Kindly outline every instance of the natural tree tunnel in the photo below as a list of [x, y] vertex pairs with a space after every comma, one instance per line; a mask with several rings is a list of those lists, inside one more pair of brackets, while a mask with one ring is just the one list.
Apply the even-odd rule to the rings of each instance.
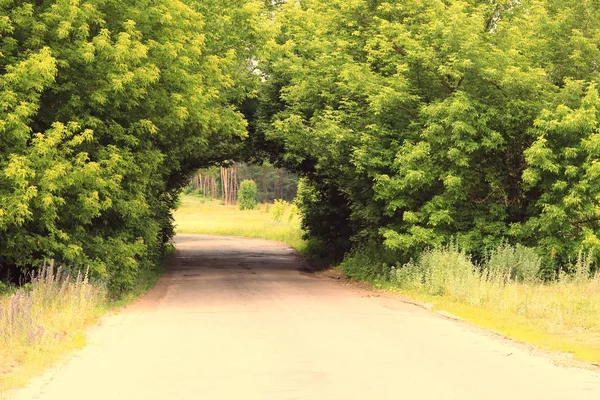
[[[547, 2], [445, 1], [363, 2], [303, 0], [286, 2], [166, 0], [129, 2], [115, 1], [13, 1], [0, 4], [0, 67], [0, 269], [32, 269], [50, 257], [75, 268], [85, 267], [116, 291], [130, 289], [138, 272], [157, 263], [173, 234], [172, 211], [180, 192], [195, 171], [232, 160], [253, 163], [269, 162], [304, 177], [298, 200], [306, 233], [316, 244], [313, 248], [338, 260], [353, 249], [369, 248], [396, 263], [407, 262], [424, 249], [456, 242], [477, 258], [504, 241], [530, 247], [543, 257], [547, 276], [568, 265], [580, 249], [600, 250], [599, 150], [598, 121], [600, 106], [594, 30], [598, 27], [596, 2]], [[532, 22], [527, 16], [534, 7], [546, 10]], [[584, 19], [589, 29], [577, 29]]]

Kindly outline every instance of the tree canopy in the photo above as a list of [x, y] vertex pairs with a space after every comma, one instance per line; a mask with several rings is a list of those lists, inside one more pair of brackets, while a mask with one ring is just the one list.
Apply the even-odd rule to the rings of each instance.
[[0, 0], [0, 266], [34, 267], [47, 258], [89, 270], [119, 291], [131, 287], [138, 271], [156, 263], [173, 232], [171, 215], [178, 193], [195, 170], [229, 160], [268, 161], [304, 176], [299, 201], [307, 234], [321, 241], [330, 253], [339, 257], [366, 242], [380, 244], [407, 260], [426, 248], [456, 241], [477, 256], [504, 240], [536, 248], [550, 267], [566, 264], [581, 248], [600, 250], [600, 114], [599, 73], [600, 5], [597, 1], [537, 0], [298, 0], [280, 1], [226, 0], [219, 2], [188, 0]]
[[229, 157], [239, 139], [246, 134], [246, 123], [237, 106], [252, 93], [256, 78], [247, 67], [259, 33], [254, 19], [258, 17], [256, 4], [243, 0], [230, 0], [218, 3], [194, 1], [164, 0], [126, 2], [115, 0], [65, 0], [29, 1], [8, 0], [0, 2], [0, 97], [0, 265], [32, 266], [49, 256], [69, 265], [89, 268], [95, 275], [106, 278], [115, 290], [131, 287], [138, 268], [156, 263], [163, 243], [172, 236], [171, 213], [178, 191], [191, 171]]
[[320, 238], [332, 249], [341, 248], [340, 254], [364, 241], [381, 242], [407, 260], [426, 248], [455, 240], [472, 252], [480, 255], [503, 239], [538, 248], [549, 264], [567, 262], [581, 246], [600, 251], [600, 191], [598, 66], [600, 23], [596, 18], [600, 4], [591, 1], [581, 2], [538, 0], [409, 0], [405, 1], [301, 0], [285, 2], [276, 18], [273, 37], [268, 43], [261, 67], [267, 77], [259, 113], [260, 132], [271, 145], [273, 159], [307, 176], [303, 207], [305, 226], [309, 234]]

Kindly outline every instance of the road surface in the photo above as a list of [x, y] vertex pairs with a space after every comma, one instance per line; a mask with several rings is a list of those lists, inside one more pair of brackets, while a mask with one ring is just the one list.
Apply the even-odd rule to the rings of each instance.
[[118, 314], [104, 318], [102, 324], [90, 332], [87, 347], [10, 397], [17, 400], [122, 399], [166, 400], [175, 399], [240, 400], [461, 399], [545, 399], [600, 400], [600, 376], [594, 371], [558, 366], [548, 357], [464, 323], [454, 321], [393, 297], [372, 293], [341, 281], [304, 272], [301, 258], [286, 245], [260, 240], [197, 235], [181, 235], [176, 238], [178, 251], [167, 273], [147, 296]]

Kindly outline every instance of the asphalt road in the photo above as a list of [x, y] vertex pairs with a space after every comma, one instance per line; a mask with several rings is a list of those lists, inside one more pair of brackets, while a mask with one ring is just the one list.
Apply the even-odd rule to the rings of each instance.
[[178, 251], [166, 275], [148, 295], [116, 315], [107, 316], [90, 334], [87, 347], [10, 397], [15, 400], [124, 399], [292, 400], [383, 399], [545, 399], [600, 400], [600, 376], [598, 372], [556, 365], [553, 358], [461, 322], [448, 319], [394, 297], [373, 293], [331, 278], [304, 272], [301, 258], [286, 245], [260, 240], [197, 235], [177, 236]]

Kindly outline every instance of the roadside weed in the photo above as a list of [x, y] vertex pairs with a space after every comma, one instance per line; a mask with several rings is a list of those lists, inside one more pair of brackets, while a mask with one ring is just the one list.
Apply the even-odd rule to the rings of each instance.
[[89, 282], [85, 273], [78, 273], [73, 276], [69, 274], [61, 267], [55, 268], [51, 262], [33, 276], [31, 282], [9, 294], [0, 297], [0, 392], [22, 384], [61, 354], [73, 348], [80, 347], [84, 342], [84, 330], [97, 319], [99, 306], [106, 302], [106, 292], [103, 287]]

